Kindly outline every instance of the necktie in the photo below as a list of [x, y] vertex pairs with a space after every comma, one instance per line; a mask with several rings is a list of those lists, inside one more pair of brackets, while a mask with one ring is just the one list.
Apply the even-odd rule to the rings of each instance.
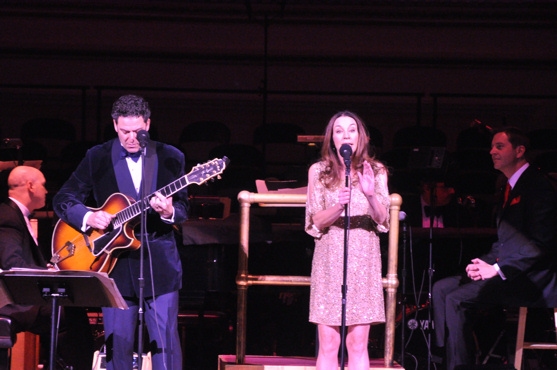
[[141, 150], [138, 151], [134, 153], [130, 153], [123, 148], [125, 147], [122, 147], [121, 156], [122, 159], [126, 159], [124, 158], [129, 157], [135, 162], [139, 161], [138, 160], [141, 156]]
[[505, 205], [507, 203], [511, 189], [511, 187], [509, 183], [507, 182], [504, 193], [504, 200], [503, 204]]
[[38, 245], [37, 236], [35, 232], [35, 230], [32, 225], [28, 217], [26, 216], [24, 217], [28, 228], [29, 232], [33, 238], [33, 241], [34, 239], [36, 245]]

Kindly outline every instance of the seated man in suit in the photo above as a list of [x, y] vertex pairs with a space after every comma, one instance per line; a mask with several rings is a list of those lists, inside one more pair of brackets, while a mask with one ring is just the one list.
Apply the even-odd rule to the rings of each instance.
[[473, 258], [466, 267], [464, 275], [448, 277], [436, 282], [432, 292], [436, 342], [439, 347], [445, 347], [447, 370], [474, 364], [474, 354], [475, 346], [471, 329], [473, 314], [479, 309], [483, 310], [501, 305], [512, 307], [522, 306], [539, 307], [557, 307], [557, 249], [557, 194], [550, 180], [534, 166], [529, 165], [526, 156], [529, 140], [521, 130], [514, 128], [504, 128], [494, 133], [490, 152], [495, 169], [501, 171], [508, 180], [504, 197], [499, 202], [497, 213], [497, 240], [486, 254], [478, 258]]
[[[36, 210], [44, 207], [47, 191], [45, 187], [45, 178], [41, 171], [33, 167], [23, 166], [16, 166], [10, 173], [8, 177], [8, 199], [0, 205], [0, 268], [4, 270], [15, 268], [48, 269], [49, 267], [37, 243], [35, 232], [31, 226], [29, 219], [30, 214]], [[93, 354], [93, 341], [92, 334], [87, 317], [83, 309], [74, 307], [62, 309], [58, 348], [62, 363], [72, 366], [74, 370], [91, 369]], [[0, 315], [9, 316], [16, 327], [17, 332], [27, 331], [41, 335], [41, 342], [45, 350], [42, 355], [48, 360], [49, 349], [51, 314], [51, 306], [25, 306], [13, 304], [9, 304], [0, 308]]]

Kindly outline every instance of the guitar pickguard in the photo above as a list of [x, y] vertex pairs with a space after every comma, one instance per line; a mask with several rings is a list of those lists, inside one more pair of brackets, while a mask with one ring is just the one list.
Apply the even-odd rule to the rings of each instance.
[[122, 225], [121, 227], [116, 228], [109, 232], [106, 232], [93, 240], [93, 248], [92, 252], [94, 256], [98, 256], [105, 252], [111, 246], [115, 240], [119, 237], [122, 230]]

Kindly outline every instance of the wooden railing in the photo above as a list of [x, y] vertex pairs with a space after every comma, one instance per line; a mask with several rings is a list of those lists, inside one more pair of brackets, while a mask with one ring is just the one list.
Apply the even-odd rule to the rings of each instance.
[[[249, 286], [256, 285], [310, 286], [310, 277], [306, 276], [258, 275], [250, 275], [248, 271], [249, 249], [250, 209], [252, 204], [261, 203], [270, 206], [274, 204], [290, 204], [295, 207], [306, 203], [306, 194], [283, 194], [253, 193], [244, 190], [238, 194], [238, 199], [240, 203], [240, 226], [238, 264], [238, 271], [236, 279], [237, 289], [237, 325], [236, 348], [236, 363], [243, 364], [245, 360], [246, 350], [246, 324], [247, 302], [247, 290]], [[386, 293], [386, 317], [385, 338], [384, 359], [385, 367], [390, 369], [393, 365], [395, 330], [396, 293], [399, 282], [397, 276], [399, 225], [399, 214], [402, 198], [397, 194], [391, 194], [390, 221], [390, 226], [388, 242], [388, 268], [387, 273], [382, 282]]]

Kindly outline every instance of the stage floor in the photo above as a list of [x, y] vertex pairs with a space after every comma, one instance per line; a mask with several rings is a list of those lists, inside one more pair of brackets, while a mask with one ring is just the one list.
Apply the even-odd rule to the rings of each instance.
[[[236, 355], [219, 355], [218, 362], [218, 370], [315, 370], [315, 358], [309, 357], [302, 357], [266, 356], [246, 355], [244, 364], [235, 364]], [[394, 363], [392, 367], [385, 367], [384, 363], [384, 359], [370, 359], [370, 370], [399, 369], [404, 369], [399, 365]]]

